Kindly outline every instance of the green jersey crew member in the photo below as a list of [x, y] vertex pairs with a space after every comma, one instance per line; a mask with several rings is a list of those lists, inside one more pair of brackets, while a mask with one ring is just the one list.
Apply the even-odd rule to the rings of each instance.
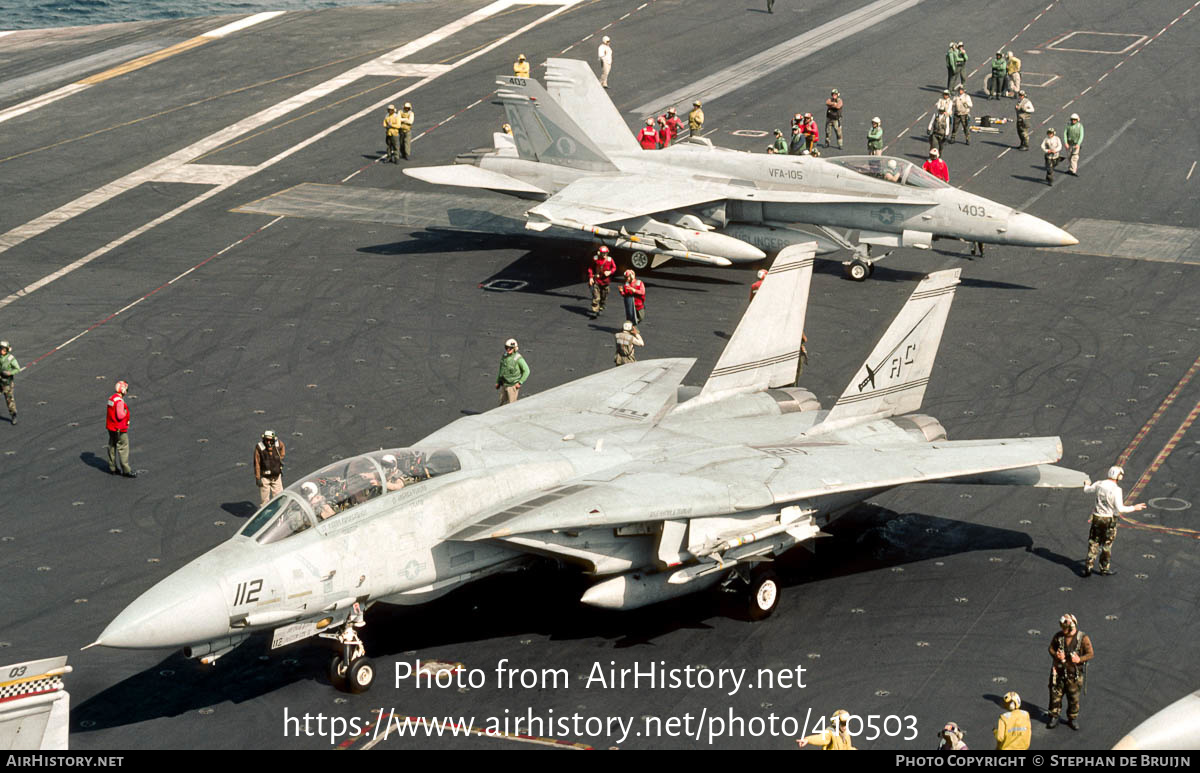
[[501, 406], [518, 401], [520, 386], [529, 378], [530, 370], [525, 360], [518, 350], [518, 342], [510, 337], [505, 343], [505, 352], [501, 360], [496, 383], [496, 389], [501, 391], [500, 402]]
[[11, 347], [8, 341], [0, 341], [0, 389], [3, 393], [7, 407], [9, 411], [11, 424], [16, 425], [17, 421], [17, 413], [14, 396], [13, 385], [15, 375], [22, 370], [15, 358], [11, 353]]

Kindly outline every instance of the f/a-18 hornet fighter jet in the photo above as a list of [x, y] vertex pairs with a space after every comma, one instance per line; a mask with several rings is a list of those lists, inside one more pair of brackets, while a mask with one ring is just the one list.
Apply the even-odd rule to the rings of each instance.
[[812, 392], [794, 386], [815, 248], [813, 243], [781, 251], [704, 386], [680, 386], [695, 359], [659, 359], [628, 364], [588, 376], [481, 414], [461, 418], [407, 448], [376, 451], [336, 462], [296, 482], [251, 517], [240, 532], [165, 579], [130, 604], [98, 637], [98, 645], [130, 649], [184, 647], [187, 655], [211, 662], [256, 632], [274, 629], [273, 647], [319, 634], [342, 643], [330, 666], [331, 681], [355, 692], [367, 689], [375, 672], [355, 631], [372, 603], [419, 604], [473, 580], [548, 556], [595, 578], [581, 602], [610, 609], [633, 609], [721, 584], [742, 597], [749, 618], [766, 618], [776, 607], [780, 592], [768, 560], [822, 534], [821, 528], [851, 504], [895, 486], [927, 481], [1079, 487], [1087, 480], [1081, 473], [1053, 466], [1062, 453], [1058, 437], [948, 441], [938, 420], [918, 413], [959, 276], [957, 268], [926, 276], [831, 409], [823, 410]]
[[845, 156], [834, 158], [749, 153], [714, 147], [708, 139], [694, 137], [661, 150], [643, 151], [585, 62], [552, 58], [547, 61], [545, 90], [535, 79], [499, 76], [497, 98], [504, 107], [514, 135], [495, 134], [493, 148], [465, 154], [454, 165], [404, 169], [405, 174], [432, 183], [486, 189], [541, 201], [525, 212], [526, 228], [556, 238], [595, 241], [630, 251], [633, 267], [640, 269], [674, 259], [718, 265], [758, 260], [787, 246], [817, 240], [820, 255], [852, 249], [854, 258], [844, 262], [851, 279], [864, 280], [883, 255], [871, 256], [870, 246], [929, 248], [935, 235], [993, 244], [1050, 247], [1078, 244], [1074, 237], [1051, 223], [951, 186], [902, 158], [879, 156]]

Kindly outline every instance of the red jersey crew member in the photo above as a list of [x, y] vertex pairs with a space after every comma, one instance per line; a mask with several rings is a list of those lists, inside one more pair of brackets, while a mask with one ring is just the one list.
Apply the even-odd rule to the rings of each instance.
[[924, 163], [923, 168], [925, 171], [942, 180], [948, 182], [949, 176], [948, 167], [944, 161], [939, 158], [940, 154], [937, 148], [931, 148], [929, 151], [929, 159]]
[[260, 495], [260, 507], [266, 505], [270, 499], [282, 492], [282, 474], [283, 462], [286, 452], [283, 442], [278, 440], [274, 431], [266, 430], [255, 447], [254, 460], [255, 479]]
[[119, 474], [129, 478], [136, 478], [137, 474], [131, 469], [129, 461], [130, 449], [128, 437], [130, 413], [124, 398], [129, 386], [125, 381], [118, 381], [115, 385], [115, 391], [107, 402], [106, 428], [108, 432], [108, 460], [110, 474]]
[[621, 287], [620, 292], [623, 297], [627, 320], [635, 326], [639, 325], [644, 318], [645, 286], [641, 280], [637, 279], [634, 271], [630, 269], [625, 271], [625, 284]]
[[588, 268], [588, 281], [592, 298], [590, 315], [594, 320], [605, 308], [606, 302], [612, 277], [617, 269], [615, 262], [611, 259], [608, 246], [601, 246], [594, 257], [592, 265]]
[[647, 150], [657, 149], [658, 145], [659, 135], [655, 128], [653, 118], [647, 118], [644, 127], [639, 133], [637, 137], [639, 143], [642, 149]]

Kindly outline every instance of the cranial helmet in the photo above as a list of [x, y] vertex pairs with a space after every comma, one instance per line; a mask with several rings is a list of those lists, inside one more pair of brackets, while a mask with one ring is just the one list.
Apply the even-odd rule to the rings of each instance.
[[601, 245], [598, 251], [598, 252], [605, 255], [609, 253], [609, 248], [605, 245]]
[[1014, 691], [1010, 691], [1002, 698], [1006, 706], [1011, 710], [1015, 710], [1021, 707], [1021, 699], [1019, 694]]
[[626, 320], [622, 326], [623, 331], [627, 332], [631, 331], [633, 326], [630, 321]]
[[1123, 467], [1119, 466], [1111, 466], [1108, 471], [1107, 477], [1111, 479], [1116, 480], [1123, 476], [1124, 472]]

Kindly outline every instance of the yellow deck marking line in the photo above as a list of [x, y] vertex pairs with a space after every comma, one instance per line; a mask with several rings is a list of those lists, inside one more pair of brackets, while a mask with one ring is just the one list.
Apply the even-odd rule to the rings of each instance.
[[72, 83], [9, 108], [0, 112], [0, 123], [57, 101], [71, 95], [87, 89], [96, 84], [142, 68], [162, 60], [280, 15], [284, 11], [273, 11], [255, 14], [206, 32], [196, 37], [129, 61], [99, 73]]
[[[256, 113], [209, 136], [88, 193], [54, 210], [0, 235], [0, 254], [112, 199], [124, 192], [151, 181], [281, 117], [323, 97], [359, 79], [370, 63], [359, 66]], [[118, 246], [223, 191], [238, 181], [229, 180], [62, 268], [0, 299], [1, 309], [87, 264]], [[520, 4], [519, 0], [496, 0], [488, 5], [379, 57], [374, 61], [395, 62], [467, 28], [476, 23]], [[254, 167], [245, 167], [246, 176], [267, 168], [405, 95], [436, 80], [437, 75], [426, 78], [359, 111], [286, 149]], [[559, 0], [559, 7], [458, 61], [452, 67], [458, 68], [570, 9], [580, 0]]]
[[76, 83], [83, 85], [94, 85], [145, 67], [167, 58], [210, 42], [215, 39], [202, 36], [198, 36], [121, 64], [102, 72], [80, 80]]

